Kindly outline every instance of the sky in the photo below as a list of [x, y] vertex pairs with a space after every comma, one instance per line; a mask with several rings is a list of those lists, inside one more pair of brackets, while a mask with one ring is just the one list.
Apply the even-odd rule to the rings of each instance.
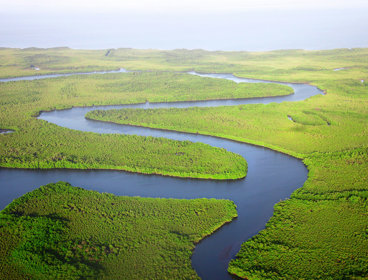
[[368, 7], [368, 2], [364, 0], [297, 0], [227, 0], [187, 0], [183, 1], [167, 0], [132, 0], [128, 1], [120, 0], [65, 0], [61, 1], [43, 0], [17, 0], [7, 1], [2, 0], [2, 10], [15, 11], [23, 10], [29, 12], [36, 12], [41, 9], [45, 11], [55, 11], [55, 10], [67, 12], [71, 10], [83, 12], [84, 11], [93, 11], [97, 12], [106, 11], [114, 11], [118, 10], [122, 11], [145, 12], [170, 12], [180, 13], [187, 12], [191, 13], [200, 12], [232, 12], [245, 11], [258, 9], [276, 9], [280, 10], [301, 9], [316, 9], [337, 8]]
[[123, 47], [165, 49], [186, 48], [190, 49], [199, 48], [211, 50], [245, 50], [252, 51], [280, 49], [320, 49], [368, 47], [368, 18], [368, 0], [260, 0], [256, 1], [246, 0], [188, 0], [184, 1], [164, 0], [65, 0], [61, 1], [47, 0], [0, 0], [0, 47], [47, 47], [68, 46], [74, 48], [99, 49]]

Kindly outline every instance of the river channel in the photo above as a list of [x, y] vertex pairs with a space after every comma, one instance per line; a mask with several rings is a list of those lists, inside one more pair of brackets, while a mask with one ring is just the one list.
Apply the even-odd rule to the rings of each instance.
[[[60, 181], [67, 181], [73, 185], [87, 189], [127, 196], [178, 198], [192, 199], [197, 198], [207, 198], [230, 199], [236, 203], [238, 214], [237, 218], [197, 244], [192, 257], [192, 266], [202, 279], [233, 279], [227, 271], [228, 263], [238, 252], [242, 243], [262, 230], [273, 213], [273, 207], [276, 203], [289, 197], [292, 192], [298, 188], [302, 187], [308, 175], [308, 171], [301, 160], [266, 148], [209, 136], [176, 132], [99, 122], [85, 119], [85, 114], [93, 109], [106, 110], [120, 108], [174, 108], [229, 106], [247, 104], [293, 101], [302, 100], [323, 92], [314, 86], [304, 84], [278, 83], [287, 85], [293, 88], [294, 94], [278, 97], [200, 101], [138, 104], [76, 108], [41, 113], [38, 118], [71, 129], [101, 133], [109, 133], [132, 134], [144, 136], [163, 137], [171, 139], [205, 143], [217, 147], [239, 154], [247, 160], [248, 166], [248, 172], [245, 179], [228, 181], [223, 181], [184, 179], [155, 175], [145, 175], [119, 171], [89, 170], [34, 170], [8, 169], [0, 168], [0, 208], [2, 209], [14, 199], [44, 184]], [[213, 78], [227, 79], [239, 83], [277, 83], [269, 81], [239, 78], [231, 74], [201, 74], [194, 72], [187, 72], [190, 74]], [[111, 71], [100, 72], [33, 76], [5, 79], [0, 79], [0, 82], [41, 79], [84, 74], [105, 74]], [[113, 72], [126, 72], [122, 69]]]

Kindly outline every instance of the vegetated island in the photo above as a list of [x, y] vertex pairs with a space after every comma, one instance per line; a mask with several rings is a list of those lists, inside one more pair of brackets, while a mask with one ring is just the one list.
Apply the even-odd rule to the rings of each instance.
[[129, 197], [121, 197], [110, 194], [84, 190], [62, 182], [41, 187], [15, 200], [0, 212], [0, 279], [7, 279], [143, 279], [199, 279], [191, 265], [190, 258], [195, 244], [237, 216], [236, 207], [232, 201], [213, 199], [196, 199], [190, 200]]

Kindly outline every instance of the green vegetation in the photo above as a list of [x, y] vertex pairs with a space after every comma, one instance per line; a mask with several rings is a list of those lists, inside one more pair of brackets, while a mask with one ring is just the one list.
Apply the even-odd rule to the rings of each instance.
[[[301, 159], [314, 152], [330, 152], [358, 148], [367, 144], [368, 132], [367, 86], [359, 82], [338, 81], [340, 82], [325, 82], [323, 88], [328, 90], [328, 94], [324, 96], [315, 96], [303, 102], [284, 102], [280, 104], [273, 103], [265, 105], [261, 104], [233, 106], [176, 109], [144, 110], [137, 109], [115, 110], [107, 112], [89, 112], [88, 117], [97, 119], [116, 122], [124, 124], [142, 125], [157, 128], [163, 128], [212, 135], [265, 146], [291, 154]], [[287, 116], [291, 116], [294, 122], [289, 120]], [[355, 92], [352, 97], [350, 92]]]
[[[367, 86], [368, 76], [368, 49], [343, 49], [323, 51], [310, 51], [296, 50], [253, 53], [249, 52], [209, 52], [201, 50], [184, 50], [164, 51], [121, 49], [113, 50], [105, 57], [107, 49], [99, 52], [64, 49], [0, 49], [0, 76], [5, 77], [49, 73], [76, 72], [123, 68], [134, 70], [172, 71], [227, 72], [245, 77], [293, 82], [309, 82], [328, 92], [326, 96], [316, 96], [303, 102], [260, 105], [247, 105], [230, 107], [157, 110], [153, 111], [127, 110], [109, 114], [93, 113], [102, 118], [125, 123], [214, 135], [265, 146], [302, 158], [310, 170], [308, 180], [302, 188], [293, 193], [291, 198], [275, 206], [275, 214], [262, 232], [244, 244], [236, 260], [232, 261], [229, 267], [230, 272], [244, 278], [257, 279], [366, 279], [368, 258], [367, 212], [368, 122], [368, 90]], [[180, 90], [197, 81], [187, 77], [187, 85], [176, 83], [173, 77], [167, 80], [167, 87], [158, 87], [154, 73], [145, 73], [144, 80], [150, 79], [157, 91], [150, 93], [150, 83], [143, 82], [141, 91], [129, 89], [123, 94], [118, 87], [125, 87], [117, 79], [110, 88], [104, 80], [115, 75], [80, 77], [23, 83], [1, 84], [1, 95], [0, 128], [13, 129], [17, 132], [0, 136], [0, 154], [6, 152], [7, 157], [19, 157], [20, 152], [28, 152], [28, 157], [32, 157], [32, 151], [50, 132], [55, 133], [55, 138], [39, 151], [54, 145], [52, 149], [57, 151], [71, 139], [84, 138], [83, 148], [96, 136], [96, 143], [106, 140], [107, 136], [77, 132], [60, 128], [32, 118], [39, 110], [96, 104], [113, 104], [151, 101], [173, 101], [181, 97]], [[226, 84], [220, 84], [218, 94], [210, 95], [213, 89], [200, 91], [200, 98], [219, 98], [231, 96], [228, 92], [220, 90]], [[19, 255], [23, 249], [14, 235], [6, 235], [7, 241], [1, 249], [3, 253], [16, 244]], [[4, 263], [0, 268], [9, 273], [18, 273], [20, 268]], [[10, 146], [22, 139], [22, 146], [13, 151]], [[30, 158], [21, 155], [22, 162], [31, 162]], [[8, 227], [1, 227], [1, 240], [4, 235]], [[229, 90], [233, 92], [236, 86], [228, 82]], [[40, 72], [30, 68], [31, 64], [40, 68]], [[161, 73], [159, 80], [165, 80], [165, 74]], [[130, 74], [127, 84], [135, 78]], [[184, 98], [195, 98], [194, 93]], [[332, 71], [336, 68], [346, 68], [340, 71]], [[94, 149], [106, 149], [100, 145]], [[177, 92], [168, 85], [177, 87]], [[55, 229], [59, 229], [59, 224], [55, 223]]]
[[90, 191], [70, 186], [68, 183], [59, 182], [41, 187], [17, 199], [0, 212], [0, 279], [7, 279], [166, 279], [199, 279], [191, 266], [190, 259], [194, 244], [237, 216], [236, 208], [233, 202], [226, 200], [204, 199], [187, 200], [122, 197]]
[[[106, 51], [84, 50], [74, 50], [67, 48], [53, 48], [49, 49], [31, 48], [22, 49], [4, 48], [0, 48], [0, 77], [12, 77], [36, 75], [55, 73], [82, 72], [90, 72], [98, 70], [115, 70], [121, 68], [121, 61], [112, 62], [106, 59], [103, 62], [104, 55]], [[34, 70], [35, 66], [40, 70]]]
[[218, 179], [236, 179], [245, 177], [247, 168], [245, 160], [238, 155], [200, 143], [183, 142], [147, 137], [116, 135], [103, 135], [70, 130], [33, 118], [41, 111], [91, 105], [136, 103], [149, 101], [151, 102], [218, 98], [222, 96], [237, 97], [247, 97], [268, 94], [272, 87], [277, 95], [290, 93], [290, 88], [279, 86], [266, 87], [263, 93], [261, 87], [241, 85], [228, 81], [203, 78], [185, 74], [161, 73], [147, 73], [110, 74], [85, 76], [76, 76], [45, 80], [0, 83], [0, 127], [14, 130], [16, 132], [0, 136], [0, 166], [5, 167], [30, 168], [63, 168], [86, 169], [115, 169], [152, 174], [160, 174], [173, 176]]
[[368, 205], [367, 201], [368, 195], [368, 148], [342, 152], [317, 154], [306, 159], [310, 172], [310, 176], [304, 187], [293, 193], [291, 199], [278, 203], [275, 207], [275, 213], [268, 223], [266, 229], [243, 244], [237, 258], [230, 263], [229, 272], [248, 279], [365, 279], [368, 275]]
[[[275, 205], [275, 214], [262, 232], [244, 244], [236, 259], [230, 263], [229, 272], [246, 279], [366, 279], [368, 275], [368, 219], [367, 212], [368, 184], [368, 90], [366, 81], [368, 80], [368, 49], [354, 49], [312, 52], [300, 51], [271, 52], [248, 55], [246, 62], [242, 61], [232, 67], [238, 76], [275, 80], [312, 83], [328, 93], [324, 96], [315, 96], [301, 102], [262, 105], [262, 104], [227, 107], [147, 110], [119, 110], [103, 115], [99, 112], [90, 113], [90, 117], [121, 123], [177, 130], [212, 135], [265, 146], [303, 159], [309, 170], [309, 178], [303, 187], [294, 192], [290, 199]], [[335, 72], [332, 65], [346, 67], [347, 69]], [[244, 64], [256, 63], [257, 67], [247, 68]], [[227, 64], [224, 69], [231, 66]]]
[[[8, 77], [32, 75], [55, 73], [84, 72], [124, 68], [131, 70], [149, 70], [186, 71], [195, 70], [201, 72], [235, 73], [241, 76], [289, 81], [310, 81], [317, 78], [330, 79], [357, 79], [362, 72], [367, 73], [368, 49], [361, 48], [315, 51], [295, 50], [263, 52], [231, 52], [219, 51], [211, 52], [203, 50], [193, 50], [179, 49], [170, 51], [152, 50], [140, 50], [123, 48], [119, 49], [111, 49], [109, 55], [105, 56], [107, 50], [75, 50], [67, 48], [58, 48], [42, 49], [36, 48], [18, 49], [0, 48], [0, 77]], [[30, 66], [40, 67], [39, 71], [33, 70]], [[333, 71], [337, 68], [346, 68], [340, 71]]]

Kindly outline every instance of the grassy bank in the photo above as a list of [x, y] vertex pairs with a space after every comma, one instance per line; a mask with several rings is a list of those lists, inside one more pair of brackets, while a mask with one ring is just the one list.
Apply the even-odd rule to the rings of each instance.
[[190, 259], [194, 244], [237, 216], [236, 208], [233, 202], [225, 200], [203, 199], [188, 200], [121, 197], [110, 194], [94, 192], [71, 186], [67, 183], [60, 182], [41, 187], [17, 199], [0, 212], [0, 279], [7, 279], [159, 279], [199, 279], [191, 265]]

